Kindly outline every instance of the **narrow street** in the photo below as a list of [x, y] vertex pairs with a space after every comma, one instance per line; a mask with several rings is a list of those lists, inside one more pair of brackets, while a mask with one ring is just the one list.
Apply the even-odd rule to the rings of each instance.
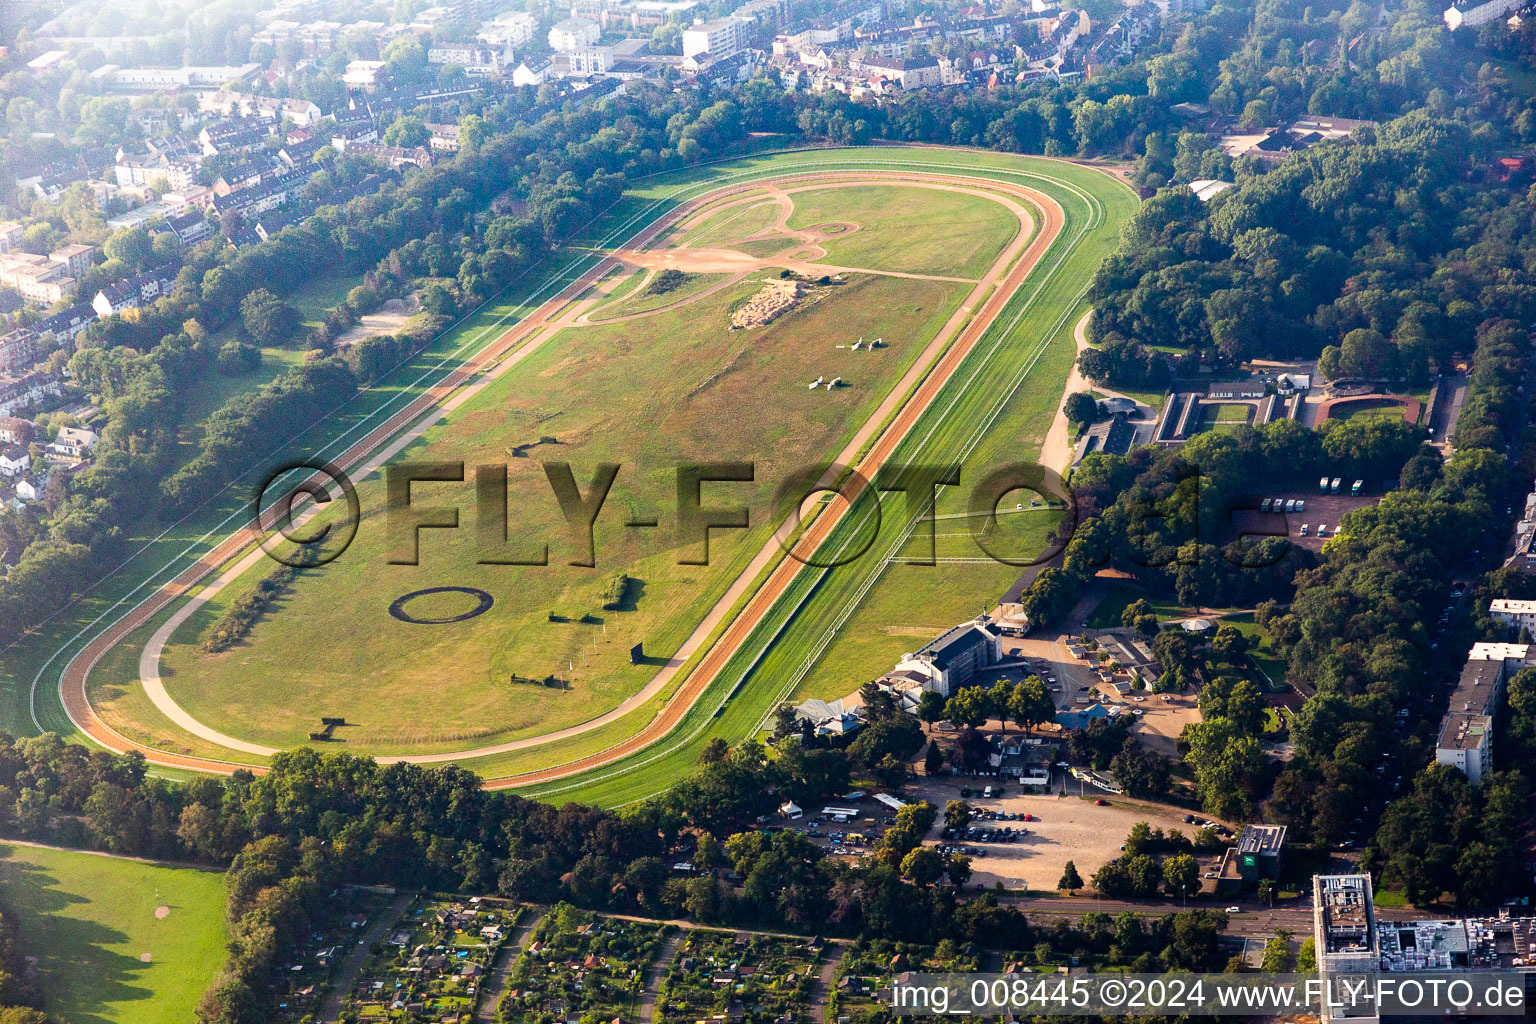
[[475, 1024], [490, 1024], [493, 1020], [517, 959], [535, 929], [547, 914], [542, 908], [526, 907], [526, 917], [500, 949], [496, 961], [481, 990], [473, 1017]]
[[837, 970], [845, 952], [844, 943], [835, 940], [827, 942], [822, 952], [823, 959], [810, 1000], [812, 1006], [821, 1008], [824, 1022], [831, 1023], [827, 1009]]
[[638, 1010], [636, 1019], [643, 1024], [653, 1019], [659, 989], [670, 965], [674, 959], [686, 933], [681, 929], [669, 935], [660, 950], [648, 973]]
[[342, 1007], [370, 956], [370, 946], [377, 942], [381, 942], [405, 911], [414, 897], [415, 893], [400, 893], [392, 900], [387, 907], [377, 912], [347, 956], [329, 988], [317, 1018], [323, 1024], [333, 1024], [339, 1017]]

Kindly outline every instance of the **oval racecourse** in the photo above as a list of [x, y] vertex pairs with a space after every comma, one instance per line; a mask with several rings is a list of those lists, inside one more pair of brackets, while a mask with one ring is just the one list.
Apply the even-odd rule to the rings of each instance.
[[[59, 719], [109, 751], [137, 750], [163, 771], [256, 769], [343, 709], [347, 722], [323, 748], [420, 763], [461, 762], [494, 787], [518, 787], [533, 796], [622, 804], [662, 791], [691, 767], [705, 741], [750, 737], [785, 697], [815, 685], [810, 669], [910, 541], [920, 509], [849, 486], [843, 500], [815, 503], [794, 540], [795, 554], [869, 552], [833, 570], [786, 557], [773, 535], [788, 510], [774, 506], [772, 488], [791, 467], [839, 462], [869, 480], [888, 462], [957, 462], [972, 480], [986, 467], [1035, 455], [1062, 395], [1088, 281], [1136, 204], [1130, 189], [1101, 171], [1064, 162], [955, 150], [895, 147], [776, 154], [637, 182], [593, 227], [588, 245], [563, 255], [514, 320], [466, 339], [440, 373], [317, 448], [358, 482], [365, 509], [355, 545], [332, 565], [305, 574], [228, 652], [202, 652], [198, 638], [272, 569], [247, 521], [205, 531], [206, 542], [123, 580], [124, 596], [75, 630], [41, 631], [26, 701], [39, 729]], [[569, 459], [583, 489], [599, 460], [625, 466], [598, 522], [598, 570], [566, 570], [570, 550], [554, 535], [546, 568], [478, 568], [472, 485], [418, 484], [413, 501], [462, 507], [458, 534], [421, 537], [421, 566], [385, 568], [381, 469], [391, 462], [426, 458], [508, 464], [516, 519], [559, 531], [538, 461]], [[674, 463], [716, 453], [758, 462], [760, 479], [705, 503], [744, 501], [754, 512], [749, 531], [714, 533], [709, 567], [678, 568], [679, 546], [624, 522], [669, 516]], [[375, 634], [373, 623], [401, 593], [460, 585], [496, 594], [495, 607], [465, 622]], [[728, 321], [778, 282], [800, 281], [794, 306], [764, 325], [731, 331]], [[634, 580], [610, 610], [597, 597], [619, 568]], [[529, 544], [508, 525], [506, 555], [524, 559]], [[633, 667], [619, 654], [639, 638], [648, 657]], [[453, 618], [460, 608], [423, 605], [420, 616]], [[807, 387], [816, 376], [845, 378], [838, 390]], [[995, 601], [990, 582], [977, 584], [976, 601]], [[861, 322], [886, 343], [871, 352]], [[675, 454], [650, 442], [681, 439]]]

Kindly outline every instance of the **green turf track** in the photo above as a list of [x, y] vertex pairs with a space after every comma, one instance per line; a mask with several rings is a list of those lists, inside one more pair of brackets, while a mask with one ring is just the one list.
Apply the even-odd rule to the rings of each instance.
[[[967, 174], [1030, 185], [1057, 198], [1068, 216], [1059, 240], [897, 454], [910, 460], [953, 457], [973, 446], [1046, 346], [1071, 345], [1070, 328], [1082, 309], [1082, 296], [1093, 270], [1111, 250], [1136, 200], [1128, 189], [1100, 172], [1066, 163], [977, 151], [900, 147], [871, 147], [768, 154], [641, 179], [595, 222], [582, 244], [613, 247], [680, 203], [721, 187], [794, 173], [846, 170], [881, 170]], [[601, 256], [578, 246], [550, 256], [542, 276], [485, 304], [417, 357], [320, 423], [275, 449], [270, 459], [169, 526], [157, 525], [130, 539], [129, 556], [117, 570], [33, 632], [0, 652], [0, 727], [19, 735], [49, 730], [69, 735], [75, 732], [58, 699], [58, 676], [78, 648], [193, 561], [248, 515], [252, 491], [268, 467], [293, 458], [330, 458], [596, 263]], [[751, 734], [796, 679], [874, 578], [877, 559], [865, 557], [845, 571], [803, 575], [772, 617], [678, 728], [651, 749], [586, 776], [527, 791], [557, 800], [584, 799], [610, 804], [630, 802], [663, 790], [692, 765], [706, 739], [717, 734], [732, 740]], [[784, 634], [772, 651], [763, 652], [776, 633]]]

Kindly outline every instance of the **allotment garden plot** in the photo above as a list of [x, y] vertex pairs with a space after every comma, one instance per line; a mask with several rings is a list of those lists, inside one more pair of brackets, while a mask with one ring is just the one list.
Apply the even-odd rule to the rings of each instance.
[[810, 1018], [817, 1010], [814, 1001], [824, 948], [820, 940], [692, 929], [684, 934], [658, 993], [654, 1018], [657, 1024], [687, 1024], [715, 1019], [799, 1020]]
[[664, 927], [656, 923], [597, 916], [563, 904], [554, 908], [536, 927], [530, 941], [513, 964], [508, 990], [497, 1010], [501, 1020], [633, 1019], [644, 991], [650, 966], [662, 948]]

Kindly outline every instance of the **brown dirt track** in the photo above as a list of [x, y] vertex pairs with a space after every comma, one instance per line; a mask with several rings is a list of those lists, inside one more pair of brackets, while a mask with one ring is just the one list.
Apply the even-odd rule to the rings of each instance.
[[[1059, 236], [1066, 218], [1053, 199], [1031, 188], [999, 181], [933, 173], [863, 171], [814, 175], [787, 175], [774, 181], [805, 179], [889, 183], [894, 177], [985, 188], [1023, 200], [1042, 214], [1038, 232], [1005, 273], [995, 266], [980, 283], [997, 285], [878, 437], [856, 468], [863, 478], [871, 480]], [[122, 736], [97, 717], [86, 694], [89, 672], [111, 649], [221, 566], [251, 547], [277, 518], [274, 511], [261, 523], [247, 523], [93, 639], [70, 660], [60, 678], [60, 699], [75, 726], [99, 745], [117, 753], [138, 749], [152, 765], [223, 774], [246, 768], [260, 773], [261, 767], [230, 761], [169, 753]], [[601, 751], [547, 769], [487, 780], [487, 788], [517, 787], [553, 781], [607, 764], [650, 745], [668, 734], [695, 703], [803, 567], [794, 558], [783, 558], [710, 648], [658, 715], [632, 736]], [[617, 262], [606, 258], [332, 461], [347, 472], [363, 464], [400, 433], [433, 414], [453, 394], [545, 328], [547, 322], [611, 270]], [[632, 251], [651, 243], [703, 204], [762, 187], [762, 182], [730, 186], [678, 206], [638, 232], [624, 246]], [[801, 553], [814, 550], [834, 529], [851, 502], [831, 505], [811, 523], [796, 547]]]

